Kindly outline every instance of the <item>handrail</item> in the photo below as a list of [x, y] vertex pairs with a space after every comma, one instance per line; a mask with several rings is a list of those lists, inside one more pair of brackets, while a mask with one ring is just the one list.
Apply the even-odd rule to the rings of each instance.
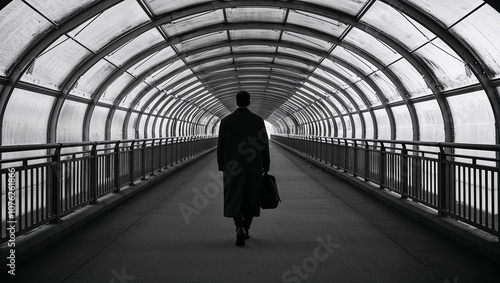
[[[60, 222], [62, 217], [85, 205], [98, 203], [100, 198], [108, 194], [117, 193], [125, 186], [134, 185], [136, 181], [152, 176], [172, 165], [193, 156], [214, 148], [216, 143], [217, 136], [187, 136], [143, 139], [41, 144], [14, 145], [0, 146], [0, 179], [3, 195], [0, 199], [0, 211], [13, 211], [13, 214], [2, 214], [2, 225], [0, 229], [0, 243], [7, 241], [9, 236], [7, 220], [13, 221], [8, 216], [13, 216], [17, 224], [15, 234], [20, 235], [49, 222]], [[47, 153], [34, 152], [30, 155], [29, 151], [38, 151], [43, 149]], [[66, 148], [70, 148], [70, 152], [62, 152]], [[8, 181], [8, 188], [3, 188]]]
[[[347, 174], [361, 179], [378, 188], [389, 190], [398, 194], [403, 198], [410, 199], [436, 210], [436, 214], [440, 216], [446, 215], [461, 221], [499, 237], [500, 171], [500, 145], [472, 144], [459, 143], [361, 139], [288, 135], [272, 134], [271, 139], [296, 151], [311, 158], [321, 161]], [[422, 150], [418, 147], [432, 147], [436, 151]]]

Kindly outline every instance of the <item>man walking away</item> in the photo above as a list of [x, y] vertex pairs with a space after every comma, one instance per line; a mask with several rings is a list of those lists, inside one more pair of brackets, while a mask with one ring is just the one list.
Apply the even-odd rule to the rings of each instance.
[[236, 246], [245, 246], [245, 239], [249, 239], [249, 230], [253, 217], [260, 216], [260, 204], [262, 173], [269, 171], [270, 163], [268, 137], [263, 118], [249, 111], [250, 95], [245, 91], [239, 91], [236, 96], [236, 103], [239, 108], [229, 115], [222, 119], [219, 130], [217, 153], [218, 170], [223, 172], [224, 194], [224, 216], [233, 218], [236, 229]]

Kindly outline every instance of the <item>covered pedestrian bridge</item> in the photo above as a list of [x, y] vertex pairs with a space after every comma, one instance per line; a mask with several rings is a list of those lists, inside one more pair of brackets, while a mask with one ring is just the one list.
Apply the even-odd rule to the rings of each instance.
[[[0, 3], [0, 179], [2, 191], [0, 202], [2, 263], [15, 252], [15, 269], [29, 279], [40, 277], [52, 281], [113, 280], [162, 281], [277, 281], [289, 282], [314, 281], [409, 281], [496, 280], [497, 272], [484, 273], [500, 259], [499, 229], [500, 141], [500, 6], [496, 1], [459, 0], [294, 0], [237, 1], [215, 0], [109, 0], [105, 1], [13, 0]], [[278, 178], [284, 201], [276, 211], [266, 211], [260, 231], [255, 231], [255, 241], [243, 251], [248, 269], [230, 269], [238, 259], [231, 234], [225, 247], [221, 201], [220, 186], [213, 156], [221, 119], [236, 109], [235, 96], [240, 89], [251, 93], [251, 110], [265, 119], [272, 142], [271, 172]], [[57, 257], [58, 266], [69, 266], [63, 276], [43, 277], [45, 252]], [[268, 268], [251, 264], [257, 258], [250, 249], [270, 257]], [[166, 269], [157, 262], [171, 253], [181, 260]], [[210, 270], [195, 269], [212, 258], [223, 259], [224, 265], [212, 264]], [[136, 253], [150, 262], [146, 265], [124, 260]], [[482, 273], [471, 263], [457, 258], [473, 258], [483, 266]], [[379, 264], [375, 255], [383, 253], [392, 264]], [[70, 238], [93, 253], [81, 254]], [[142, 248], [125, 252], [136, 238]], [[430, 253], [443, 245], [448, 246], [441, 256]], [[97, 262], [107, 262], [105, 277]], [[56, 254], [57, 245], [67, 248], [67, 253]], [[196, 250], [204, 251], [203, 262], [196, 258]], [[419, 268], [404, 269], [392, 268], [406, 264]], [[288, 255], [284, 265], [272, 265]], [[130, 208], [119, 217], [121, 206]], [[138, 233], [151, 224], [148, 234]], [[87, 241], [100, 242], [89, 247]]]

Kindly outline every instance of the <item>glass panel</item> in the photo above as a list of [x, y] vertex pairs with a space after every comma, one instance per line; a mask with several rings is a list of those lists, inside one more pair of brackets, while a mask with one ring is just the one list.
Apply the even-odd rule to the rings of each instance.
[[375, 71], [378, 70], [374, 65], [358, 55], [347, 49], [346, 48], [337, 46], [331, 53], [331, 55], [337, 57], [351, 65], [356, 69], [366, 75], [370, 74]]
[[287, 22], [289, 24], [301, 25], [309, 28], [316, 29], [321, 31], [332, 35], [338, 38], [341, 36], [348, 26], [343, 23], [337, 21], [332, 19], [306, 12], [302, 11], [294, 10], [290, 10], [288, 15]]
[[158, 109], [154, 107], [158, 101], [162, 98], [164, 97], [160, 95], [157, 95], [151, 100], [147, 102], [147, 108], [143, 111], [146, 113], [152, 114], [156, 111], [157, 113]]
[[128, 126], [127, 137], [129, 139], [138, 139], [139, 137], [139, 133], [134, 127], [136, 123], [139, 116], [139, 113], [135, 112], [133, 112], [130, 117]]
[[387, 140], [391, 139], [391, 129], [388, 115], [385, 109], [378, 109], [373, 111], [375, 115], [378, 129], [378, 135], [377, 139]]
[[120, 104], [120, 106], [124, 107], [128, 107], [127, 108], [131, 106], [131, 104], [136, 97], [150, 86], [147, 84], [143, 82], [140, 82], [135, 88], [124, 97]]
[[449, 97], [447, 98], [452, 114], [453, 118], [455, 138], [454, 142], [463, 143], [495, 144], [495, 119], [491, 105], [484, 91], [479, 91], [471, 93]]
[[329, 96], [328, 98], [335, 107], [342, 113], [339, 114], [343, 114], [347, 113], [346, 109], [339, 103], [339, 99], [335, 96]]
[[70, 94], [76, 96], [88, 99], [90, 99], [92, 96], [98, 89], [105, 80], [115, 71], [116, 71], [116, 67], [111, 64], [105, 60], [101, 60], [95, 64], [85, 73], [80, 77], [74, 87], [71, 89]]
[[175, 0], [163, 1], [151, 0], [147, 0], [145, 1], [144, 1], [150, 8], [155, 16], [157, 16], [168, 12], [172, 12], [187, 7], [191, 6], [195, 4], [199, 4], [204, 3], [213, 2], [213, 0]]
[[397, 106], [391, 108], [395, 119], [396, 127], [396, 140], [402, 140], [409, 141], [413, 140], [413, 133], [412, 122], [410, 114], [407, 106]]
[[138, 128], [137, 129], [139, 137], [139, 139], [149, 138], [151, 136], [146, 136], [145, 132], [147, 131], [146, 124], [147, 115], [142, 114], [138, 119], [140, 119], [139, 122]]
[[174, 37], [174, 36], [187, 33], [191, 31], [195, 31], [212, 25], [219, 24], [224, 22], [224, 15], [222, 10], [215, 10], [207, 12], [188, 16], [183, 18], [177, 19], [161, 27], [166, 32], [169, 37]]
[[123, 135], [123, 128], [124, 122], [127, 112], [125, 111], [120, 110], [116, 110], [113, 117], [111, 129], [111, 140], [121, 140], [124, 138]]
[[440, 39], [435, 39], [433, 41], [416, 51], [415, 54], [423, 60], [433, 72], [435, 76], [439, 81], [441, 85], [441, 90], [449, 90], [478, 83], [477, 79], [464, 64], [464, 61], [450, 48]]
[[348, 94], [355, 102], [358, 106], [360, 110], [363, 110], [368, 108], [368, 107], [365, 102], [361, 99], [360, 95], [351, 88], [348, 88], [345, 90]]
[[500, 21], [500, 13], [489, 6], [485, 5], [463, 20], [456, 25], [452, 27], [451, 32], [458, 35], [463, 40], [475, 51], [484, 63], [484, 66], [490, 78], [500, 78], [500, 73], [500, 48], [498, 48], [498, 44], [500, 41], [500, 29], [498, 25]]
[[363, 50], [367, 53], [370, 54], [380, 62], [386, 66], [402, 57], [400, 54], [383, 42], [367, 33], [356, 28], [353, 28], [344, 39], [344, 41], [353, 45]]
[[365, 120], [365, 139], [374, 139], [374, 130], [373, 121], [372, 117], [369, 112], [362, 112], [364, 120]]
[[186, 57], [185, 59], [188, 63], [189, 64], [193, 62], [193, 61], [197, 61], [207, 59], [213, 58], [219, 56], [227, 55], [231, 53], [231, 49], [230, 47], [226, 47], [224, 48], [219, 48], [203, 52], [197, 53], [191, 56]]
[[[144, 80], [145, 83], [152, 84], [157, 84], [160, 79], [164, 78], [170, 74], [170, 79], [173, 79], [180, 74], [175, 72], [185, 67], [185, 65], [183, 61], [182, 60], [178, 60], [174, 62], [164, 66], [156, 66], [157, 71], [156, 71], [149, 76]], [[167, 82], [169, 81], [171, 80], [167, 80]]]
[[78, 142], [82, 141], [83, 123], [85, 115], [88, 105], [81, 103], [68, 100], [65, 100], [60, 113], [58, 122], [57, 127], [57, 143], [74, 142]]
[[158, 117], [154, 117], [153, 124], [154, 124], [154, 128], [153, 135], [155, 138], [162, 137], [162, 133], [160, 128], [161, 126], [162, 118]]
[[299, 0], [296, 2], [304, 2], [308, 4], [314, 4], [325, 7], [333, 9], [339, 11], [341, 11], [353, 16], [357, 15], [364, 7], [366, 4], [367, 0], [345, 1], [318, 0]]
[[359, 80], [355, 85], [362, 91], [364, 95], [367, 99], [371, 106], [378, 106], [382, 104], [379, 99], [375, 92], [364, 80]]
[[385, 74], [380, 71], [377, 71], [369, 76], [369, 78], [373, 80], [377, 86], [378, 86], [382, 93], [380, 93], [381, 96], [386, 98], [387, 102], [391, 102], [400, 101], [402, 100], [402, 97], [395, 85], [389, 79]]
[[[222, 65], [222, 66], [230, 64], [233, 62], [233, 59], [231, 58], [226, 58], [228, 59], [217, 60], [202, 64], [196, 65], [193, 68], [194, 71], [197, 72], [203, 71], [203, 69], [209, 68], [217, 66]], [[252, 59], [256, 61], [259, 61], [256, 59], [261, 59], [253, 57]], [[238, 58], [234, 60], [239, 60], [243, 61], [243, 59], [242, 58]]]
[[136, 1], [124, 1], [103, 12], [83, 23], [78, 27], [68, 33], [69, 36], [89, 49], [97, 53], [102, 48], [116, 39], [121, 35], [131, 30], [140, 25], [149, 21], [149, 18]]
[[231, 8], [225, 9], [228, 23], [237, 22], [274, 22], [281, 23], [285, 20], [286, 9], [267, 8], [254, 7], [250, 8]]
[[354, 114], [352, 115], [354, 122], [354, 128], [355, 138], [362, 138], [362, 133], [363, 129], [361, 123], [360, 116], [358, 114]]
[[170, 47], [162, 49], [162, 50], [155, 53], [142, 60], [138, 63], [128, 70], [128, 72], [135, 76], [138, 76], [150, 70], [155, 66], [161, 62], [165, 62], [165, 58], [172, 58], [177, 55], [174, 50]]
[[[147, 133], [146, 138], [152, 138], [154, 137], [153, 132], [153, 125], [154, 117], [150, 117], [150, 118], [148, 121], [146, 114], [141, 121], [141, 125], [142, 124], [142, 120], [146, 120], [144, 121], [147, 122], [146, 133]], [[141, 127], [142, 129], [142, 126]]]
[[48, 121], [55, 99], [54, 97], [43, 95], [28, 91], [19, 89], [14, 89], [8, 102], [6, 108], [2, 123], [2, 145], [12, 145], [40, 143], [46, 143], [47, 139]]
[[217, 43], [223, 42], [227, 42], [227, 33], [224, 31], [220, 31], [214, 33], [202, 35], [191, 39], [185, 40], [178, 44], [175, 44], [176, 49], [181, 53], [186, 53], [193, 50], [211, 45]]
[[16, 63], [16, 62], [21, 55], [48, 30], [52, 27], [51, 23], [24, 3], [18, 0], [10, 2], [7, 6], [0, 10], [0, 48], [1, 52], [0, 61], [0, 75], [5, 76], [9, 74], [11, 66]]
[[[134, 106], [134, 110], [136, 110], [138, 111], [142, 109], [147, 102], [148, 101], [155, 95], [156, 95], [159, 93], [158, 89], [154, 88], [150, 90], [149, 89], [148, 93], [141, 97], [139, 102]], [[132, 104], [131, 106], [133, 106]]]
[[251, 45], [250, 45], [247, 45], [243, 46], [234, 46], [232, 47], [233, 53], [253, 53], [257, 52], [261, 53], [272, 53], [276, 52], [276, 47], [274, 46]]
[[[288, 66], [299, 67], [297, 68], [305, 69], [309, 71], [312, 71], [314, 68], [314, 66], [304, 64], [299, 62], [286, 59], [277, 58], [274, 59], [275, 64], [282, 64]], [[270, 60], [272, 60], [271, 58]]]
[[266, 30], [254, 29], [250, 30], [246, 29], [247, 30], [229, 30], [229, 32], [231, 40], [253, 39], [266, 40], [278, 40], [281, 33], [280, 31], [276, 30]]
[[428, 14], [438, 21], [442, 23], [447, 27], [451, 26], [454, 23], [465, 16], [484, 2], [480, 0], [442, 0], [438, 1], [432, 0], [404, 0], [406, 1], [422, 10], [424, 13]]
[[280, 47], [278, 50], [278, 54], [290, 55], [294, 57], [298, 57], [300, 61], [306, 59], [304, 60], [312, 61], [315, 63], [319, 63], [321, 59], [323, 58], [307, 52], [288, 48]]
[[414, 98], [432, 94], [432, 91], [428, 87], [421, 74], [405, 59], [402, 59], [389, 66], [389, 70], [397, 77], [408, 92], [412, 99]]
[[114, 104], [115, 100], [129, 84], [135, 80], [135, 77], [134, 77], [127, 73], [123, 73], [120, 77], [110, 84], [104, 92], [99, 99], [99, 102], [101, 102], [109, 104]]
[[344, 133], [344, 129], [343, 125], [341, 121], [342, 118], [338, 117], [334, 117], [336, 118], [334, 119], [337, 126], [338, 132], [337, 131], [337, 136], [335, 137], [341, 137], [339, 138], [345, 137]]
[[301, 45], [308, 46], [315, 49], [319, 49], [323, 51], [328, 51], [332, 48], [333, 44], [329, 42], [328, 41], [298, 33], [287, 31], [285, 30], [282, 35], [282, 40], [287, 41]]
[[409, 51], [413, 51], [419, 47], [435, 37], [436, 36], [417, 22], [388, 5], [377, 0], [364, 15], [360, 21], [372, 26], [393, 38], [398, 42], [402, 43]]
[[91, 120], [89, 134], [89, 141], [101, 141], [105, 140], [105, 128], [108, 114], [110, 109], [106, 107], [104, 107], [96, 106], [92, 115]]
[[129, 60], [138, 54], [164, 41], [163, 37], [160, 35], [156, 29], [153, 29], [144, 33], [120, 47], [115, 50], [106, 56], [106, 59], [115, 65], [120, 67], [124, 64]]
[[344, 136], [344, 137], [349, 138], [354, 138], [353, 136], [353, 132], [351, 120], [349, 116], [342, 116], [342, 117], [344, 120], [346, 127], [346, 132]]
[[442, 115], [438, 103], [434, 100], [423, 102], [414, 104], [417, 114], [419, 120], [420, 134], [420, 141], [443, 142], [445, 137], [444, 128], [444, 124]]
[[179, 87], [183, 85], [180, 85], [188, 79], [188, 78], [193, 76], [192, 70], [188, 69], [181, 73], [177, 73], [177, 74], [160, 83], [158, 86], [159, 89], [166, 90], [167, 93], [171, 93], [171, 92], [176, 90]]
[[61, 24], [64, 20], [68, 18], [72, 15], [77, 13], [98, 1], [99, 0], [81, 0], [77, 1], [57, 0], [49, 0], [51, 1], [43, 0], [26, 0], [31, 5], [42, 14], [49, 19], [57, 24]]
[[22, 78], [23, 81], [33, 83], [48, 88], [57, 90], [61, 88], [68, 75], [86, 58], [92, 54], [89, 51], [72, 40], [65, 36], [62, 36], [35, 59]]

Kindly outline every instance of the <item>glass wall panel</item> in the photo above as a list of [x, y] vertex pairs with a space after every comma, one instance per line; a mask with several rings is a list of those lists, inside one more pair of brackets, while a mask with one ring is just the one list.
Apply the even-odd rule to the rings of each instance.
[[363, 80], [361, 80], [357, 82], [356, 85], [363, 93], [369, 102], [371, 106], [378, 106], [382, 104], [379, 99], [372, 87]]
[[402, 97], [399, 91], [396, 87], [393, 82], [391, 82], [387, 76], [383, 73], [381, 71], [377, 71], [375, 72], [368, 77], [373, 80], [380, 90], [382, 91], [381, 96], [385, 98], [386, 98], [387, 102], [389, 103], [402, 100]]
[[368, 24], [388, 35], [405, 46], [408, 51], [413, 51], [436, 36], [417, 22], [408, 16], [403, 14], [399, 11], [380, 1], [376, 1], [364, 15], [361, 19], [361, 22]]
[[136, 1], [123, 1], [83, 23], [78, 27], [68, 33], [68, 35], [76, 41], [80, 43], [90, 50], [97, 53], [100, 49], [104, 47], [121, 35], [144, 23], [150, 21], [148, 16]]
[[300, 50], [289, 48], [283, 47], [279, 47], [278, 50], [278, 54], [283, 55], [285, 55], [297, 57], [302, 60], [307, 60], [312, 61], [318, 63], [322, 60], [322, 57], [317, 56], [311, 53], [310, 53]]
[[396, 140], [402, 140], [409, 141], [413, 140], [413, 133], [412, 122], [410, 114], [407, 106], [397, 106], [391, 108], [395, 119], [396, 127]]
[[138, 95], [147, 88], [149, 87], [149, 85], [143, 82], [140, 82], [137, 86], [124, 97], [120, 104], [120, 106], [125, 107], [130, 107], [133, 101], [137, 96]]
[[181, 34], [185, 34], [199, 29], [224, 22], [224, 17], [223, 10], [214, 10], [205, 12], [177, 19], [161, 27], [166, 32], [169, 37], [173, 37]]
[[181, 43], [175, 44], [176, 49], [181, 53], [184, 53], [213, 44], [219, 42], [227, 42], [227, 34], [224, 30], [219, 32], [213, 33], [200, 36], [187, 40], [182, 41]]
[[105, 140], [105, 129], [107, 117], [110, 109], [106, 107], [104, 107], [96, 106], [92, 115], [91, 120], [89, 134], [89, 141], [101, 141]]
[[161, 50], [152, 54], [139, 62], [132, 67], [127, 71], [134, 76], [138, 76], [150, 70], [155, 66], [161, 62], [165, 61], [166, 58], [172, 58], [177, 55], [174, 50], [170, 47], [166, 47]]
[[28, 3], [46, 17], [55, 23], [60, 24], [66, 19], [70, 16], [86, 8], [99, 0], [81, 0], [77, 1], [55, 0], [48, 1], [46, 0], [28, 0], [24, 2]]
[[348, 116], [342, 116], [342, 117], [344, 120], [346, 127], [346, 131], [344, 137], [349, 138], [353, 138], [353, 130], [350, 117]]
[[74, 87], [71, 89], [70, 94], [74, 96], [83, 97], [81, 98], [91, 99], [92, 95], [96, 92], [103, 82], [115, 71], [116, 71], [116, 67], [111, 64], [105, 60], [101, 60], [94, 65], [86, 72], [80, 77]]
[[147, 115], [143, 114], [140, 114], [139, 118], [138, 116], [139, 122], [137, 130], [139, 135], [139, 139], [150, 138], [150, 136], [147, 136], [146, 133], [147, 132], [146, 123]]
[[127, 112], [125, 111], [120, 110], [116, 110], [113, 117], [111, 128], [111, 140], [119, 140], [124, 139], [123, 134], [124, 119], [125, 119]]
[[130, 116], [129, 122], [127, 128], [128, 128], [127, 133], [127, 139], [135, 139], [139, 138], [139, 133], [138, 129], [135, 128], [136, 123], [139, 116], [139, 113], [135, 112], [133, 112]]
[[414, 104], [417, 115], [419, 120], [420, 134], [420, 141], [443, 142], [445, 139], [444, 124], [442, 115], [438, 103], [434, 100], [423, 102]]
[[132, 76], [128, 73], [124, 73], [109, 85], [105, 91], [104, 91], [99, 99], [99, 102], [110, 104], [114, 103], [116, 99], [129, 84], [135, 80], [135, 77]]
[[366, 126], [365, 137], [367, 139], [374, 139], [374, 126], [372, 117], [369, 112], [362, 112], [364, 120], [365, 120], [365, 128]]
[[430, 15], [434, 19], [442, 23], [447, 27], [448, 27], [455, 23], [484, 2], [480, 0], [442, 0], [438, 1], [432, 0], [405, 0], [406, 2], [410, 2], [410, 4], [417, 7], [425, 13]]
[[211, 0], [171, 0], [167, 1], [145, 1], [145, 2], [150, 8], [155, 16], [158, 16], [168, 12], [172, 12], [187, 7], [197, 4], [207, 3], [210, 2], [214, 2]]
[[143, 120], [147, 121], [147, 130], [146, 128], [147, 136], [145, 137], [150, 138], [151, 138], [155, 137], [153, 132], [153, 128], [154, 116], [150, 116], [149, 118], [150, 118], [148, 121], [147, 117], [149, 116], [145, 115], [144, 116]]
[[345, 38], [344, 41], [349, 43], [363, 50], [367, 53], [370, 54], [380, 62], [385, 65], [387, 65], [401, 58], [400, 54], [378, 39], [365, 32], [360, 30], [354, 27], [348, 34]]
[[495, 118], [489, 101], [484, 91], [478, 91], [471, 93], [449, 97], [447, 98], [452, 114], [453, 118], [455, 138], [454, 142], [463, 143], [490, 144], [495, 144]]
[[316, 29], [334, 36], [339, 38], [348, 26], [344, 24], [333, 19], [310, 13], [304, 11], [296, 10], [290, 10], [288, 14], [287, 21], [288, 24], [292, 24], [305, 26], [309, 28]]
[[88, 105], [83, 103], [67, 100], [66, 99], [61, 109], [57, 126], [57, 137], [56, 141], [59, 143], [72, 142], [78, 142], [82, 141], [83, 123], [85, 115]]
[[405, 59], [402, 59], [389, 66], [389, 70], [397, 77], [408, 92], [411, 97], [414, 98], [432, 94], [432, 91], [428, 87], [425, 81], [420, 73]]
[[39, 143], [47, 143], [47, 138], [48, 121], [55, 98], [50, 96], [43, 95], [28, 91], [19, 89], [14, 89], [8, 102], [2, 122], [2, 145], [28, 144]]
[[154, 84], [159, 83], [160, 78], [163, 78], [169, 74], [173, 74], [174, 75], [170, 75], [168, 79], [164, 82], [163, 83], [167, 82], [167, 83], [179, 76], [181, 74], [177, 71], [185, 67], [185, 65], [183, 61], [182, 60], [178, 60], [174, 62], [163, 66], [153, 73], [147, 77], [144, 81], [149, 84]]
[[361, 110], [367, 109], [368, 107], [361, 98], [360, 95], [351, 88], [350, 87], [344, 90], [348, 93], [348, 94], [355, 102]]
[[288, 31], [284, 31], [281, 40], [287, 41], [298, 44], [303, 46], [307, 46], [315, 49], [319, 49], [323, 51], [328, 51], [332, 48], [333, 44], [326, 39], [324, 40], [314, 37], [308, 36], [304, 34], [297, 33]]
[[391, 130], [389, 118], [386, 110], [384, 109], [373, 110], [377, 121], [378, 135], [377, 139], [380, 139], [387, 140], [391, 139]]
[[148, 102], [153, 96], [158, 95], [159, 91], [157, 90], [159, 89], [153, 88], [147, 94], [142, 97], [138, 103], [134, 106], [134, 110], [141, 110]]
[[185, 60], [186, 60], [188, 65], [193, 62], [194, 62], [211, 58], [219, 56], [222, 56], [227, 55], [231, 53], [231, 49], [230, 47], [227, 47], [223, 48], [218, 48], [202, 52], [199, 52], [191, 56], [186, 57]]
[[[500, 78], [500, 73], [500, 48], [498, 48], [498, 44], [500, 41], [500, 29], [498, 23], [500, 23], [500, 14], [488, 5], [485, 5], [451, 28], [450, 31], [455, 34], [467, 43], [478, 55], [484, 63], [484, 66], [490, 78]], [[469, 62], [471, 65], [473, 62]]]
[[354, 134], [355, 134], [354, 138], [362, 138], [363, 128], [361, 122], [360, 117], [358, 114], [354, 114], [352, 115], [354, 122]]
[[429, 69], [433, 72], [435, 76], [439, 81], [441, 90], [449, 90], [478, 83], [477, 79], [465, 65], [463, 60], [449, 47], [440, 39], [435, 39], [415, 52], [415, 54], [419, 57], [427, 64]]
[[286, 9], [268, 8], [253, 7], [251, 8], [231, 8], [225, 9], [228, 23], [239, 22], [269, 22], [282, 23], [285, 19]]
[[323, 7], [331, 8], [331, 9], [344, 12], [352, 16], [356, 16], [365, 5], [367, 1], [368, 0], [346, 1], [342, 1], [320, 0], [299, 0], [296, 2], [304, 2], [308, 4], [314, 4], [319, 5]]
[[165, 96], [157, 95], [150, 99], [150, 101], [147, 101], [147, 107], [144, 111], [145, 113], [149, 113], [152, 114], [158, 111], [158, 109], [156, 108], [153, 109], [153, 108], [160, 99], [164, 97]]
[[336, 137], [340, 138], [345, 137], [344, 129], [343, 125], [341, 121], [343, 118], [339, 117], [335, 117], [335, 119], [334, 119], [337, 126], [337, 130], [338, 130]]
[[27, 5], [21, 1], [12, 1], [4, 8], [0, 10], [0, 39], [0, 48], [1, 52], [0, 61], [0, 75], [5, 76], [9, 74], [11, 67], [26, 50], [44, 34], [44, 32], [53, 27], [51, 23]]
[[378, 69], [374, 65], [357, 54], [343, 47], [339, 46], [335, 47], [331, 53], [331, 55], [340, 58], [344, 61], [351, 65], [356, 69], [363, 73], [363, 74], [368, 75], [377, 70]]
[[58, 90], [61, 88], [67, 77], [84, 59], [91, 55], [89, 51], [71, 39], [65, 36], [62, 36], [57, 40], [33, 61], [31, 65], [23, 76], [21, 80], [48, 88]]
[[164, 41], [163, 37], [159, 33], [156, 29], [152, 29], [140, 35], [134, 39], [119, 47], [105, 57], [110, 62], [119, 67], [123, 65], [132, 58], [138, 54]]

